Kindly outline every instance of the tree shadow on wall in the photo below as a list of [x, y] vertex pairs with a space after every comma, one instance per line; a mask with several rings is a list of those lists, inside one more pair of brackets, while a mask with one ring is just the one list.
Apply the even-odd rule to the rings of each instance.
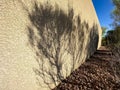
[[88, 54], [87, 58], [88, 58], [95, 52], [98, 47], [99, 38], [98, 31], [98, 27], [95, 23], [92, 28], [90, 30], [89, 37], [88, 35], [89, 39], [86, 49], [88, 50]]
[[[64, 64], [64, 60], [63, 60], [65, 56], [66, 55], [70, 56], [71, 65], [70, 72], [74, 71], [75, 69], [76, 64], [80, 63], [81, 57], [81, 56], [84, 46], [83, 42], [84, 43], [86, 35], [84, 34], [89, 33], [90, 33], [89, 43], [91, 45], [86, 47], [86, 49], [89, 48], [89, 53], [93, 52], [93, 48], [92, 50], [90, 46], [92, 46], [96, 51], [96, 45], [98, 44], [93, 45], [94, 42], [97, 43], [98, 37], [98, 35], [97, 28], [91, 28], [94, 30], [90, 30], [89, 25], [85, 22], [82, 23], [79, 15], [74, 17], [74, 13], [73, 9], [69, 7], [68, 12], [69, 13], [65, 13], [62, 9], [60, 9], [57, 4], [54, 8], [50, 3], [47, 3], [43, 5], [35, 3], [34, 6], [34, 7], [31, 13], [27, 13], [29, 14], [29, 18], [32, 24], [32, 26], [28, 26], [28, 35], [30, 44], [35, 52], [36, 54], [36, 60], [38, 64], [39, 68], [34, 68], [34, 71], [37, 76], [38, 76], [38, 80], [40, 83], [39, 85], [43, 86], [40, 80], [40, 78], [42, 79], [44, 84], [51, 89], [51, 84], [53, 84], [56, 86], [57, 86], [57, 82], [61, 82], [66, 78], [64, 77], [62, 69]], [[68, 74], [68, 68], [67, 66], [63, 69], [66, 70], [66, 77]]]

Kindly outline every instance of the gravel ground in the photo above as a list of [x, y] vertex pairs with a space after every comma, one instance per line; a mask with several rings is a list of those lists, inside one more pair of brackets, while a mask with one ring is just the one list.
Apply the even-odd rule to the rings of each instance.
[[71, 75], [64, 80], [55, 88], [52, 90], [120, 90], [120, 62], [116, 61], [113, 57], [110, 51], [103, 48], [103, 47], [99, 50], [97, 50], [95, 54], [89, 59], [77, 69], [73, 72], [72, 71]]

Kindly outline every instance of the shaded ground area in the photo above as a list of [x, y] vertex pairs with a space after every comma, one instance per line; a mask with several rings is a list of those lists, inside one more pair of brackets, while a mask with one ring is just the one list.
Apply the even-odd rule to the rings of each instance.
[[111, 52], [108, 50], [107, 50], [103, 47], [101, 48], [99, 49], [101, 50], [97, 50], [95, 54], [82, 65], [77, 69], [73, 72], [72, 71], [71, 75], [64, 80], [53, 90], [120, 90], [120, 81], [119, 83], [120, 75], [120, 62], [116, 61], [113, 57]]

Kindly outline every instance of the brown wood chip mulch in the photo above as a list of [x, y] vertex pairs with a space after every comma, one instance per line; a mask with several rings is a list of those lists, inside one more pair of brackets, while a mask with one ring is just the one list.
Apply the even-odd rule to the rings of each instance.
[[55, 88], [52, 90], [120, 90], [120, 83], [118, 79], [120, 79], [120, 62], [118, 62], [114, 60], [113, 61], [113, 57], [110, 51], [106, 50], [97, 50], [97, 52], [89, 59], [77, 69], [73, 72], [72, 72], [70, 76], [69, 76], [64, 80]]

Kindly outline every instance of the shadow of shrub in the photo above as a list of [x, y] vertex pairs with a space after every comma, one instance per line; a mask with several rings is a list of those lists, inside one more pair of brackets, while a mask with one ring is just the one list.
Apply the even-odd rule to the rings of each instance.
[[[64, 63], [64, 61], [62, 60], [66, 54], [71, 57], [71, 65], [70, 72], [74, 71], [77, 64], [81, 62], [81, 56], [84, 48], [85, 48], [84, 43], [85, 41], [86, 33], [89, 33], [89, 38], [88, 45], [86, 48], [88, 50], [88, 54], [90, 54], [97, 49], [98, 38], [98, 30], [97, 25], [94, 25], [91, 29], [89, 26], [87, 22], [81, 22], [81, 19], [79, 15], [77, 16], [74, 15], [74, 10], [70, 7], [68, 8], [68, 12], [66, 13], [65, 14], [64, 10], [60, 9], [58, 5], [54, 6], [53, 6], [48, 2], [43, 5], [35, 3], [32, 11], [28, 16], [32, 25], [33, 26], [28, 26], [28, 35], [30, 44], [35, 52], [36, 54], [36, 60], [39, 66], [39, 68], [34, 68], [34, 70], [35, 74], [39, 77], [38, 80], [41, 84], [41, 80], [40, 82], [39, 79], [40, 77], [42, 79], [44, 84], [51, 89], [51, 84], [53, 84], [57, 87], [57, 83], [63, 81], [65, 78], [63, 74], [62, 70]], [[66, 77], [68, 74], [68, 69], [67, 65], [66, 68], [64, 68], [66, 71]], [[31, 28], [34, 27], [35, 29]], [[42, 84], [39, 85], [43, 86]]]

